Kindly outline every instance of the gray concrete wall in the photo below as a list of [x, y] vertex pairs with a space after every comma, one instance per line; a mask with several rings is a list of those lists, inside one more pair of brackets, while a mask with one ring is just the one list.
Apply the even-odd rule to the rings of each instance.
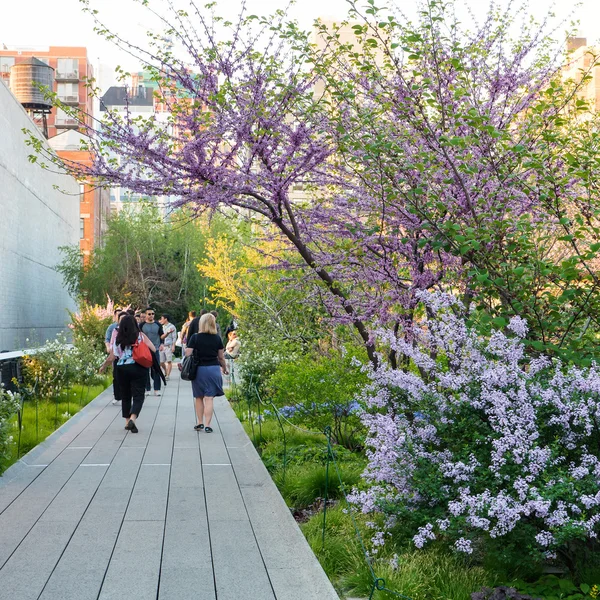
[[[69, 320], [67, 309], [73, 310], [75, 306], [63, 285], [61, 276], [55, 269], [61, 258], [58, 247], [79, 243], [79, 185], [73, 178], [48, 172], [29, 162], [28, 156], [33, 150], [25, 144], [24, 128], [35, 130], [35, 125], [5, 85], [0, 80], [0, 351], [31, 347], [54, 337], [58, 333], [65, 330]], [[55, 189], [54, 184], [74, 195], [66, 195]]]

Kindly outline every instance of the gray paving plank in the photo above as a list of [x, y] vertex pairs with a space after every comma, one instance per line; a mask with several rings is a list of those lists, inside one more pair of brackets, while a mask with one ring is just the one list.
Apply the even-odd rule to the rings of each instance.
[[[96, 490], [107, 468], [97, 467], [88, 468], [80, 467], [55, 498], [48, 508], [11, 557], [0, 571], [0, 588], [15, 591], [15, 598], [37, 598], [51, 574]], [[30, 578], [29, 573], [33, 569], [36, 575]], [[58, 527], [46, 526], [55, 523]]]
[[80, 466], [58, 494], [53, 500], [40, 518], [41, 521], [73, 522], [79, 522], [100, 484], [106, 472], [108, 467], [104, 466], [84, 467]]
[[196, 441], [196, 448], [185, 448], [175, 447], [173, 451], [171, 473], [171, 490], [175, 487], [190, 487], [195, 488], [203, 486], [203, 477], [198, 446]]
[[187, 396], [187, 390], [182, 389], [178, 399], [176, 425], [176, 431], [174, 448], [194, 448], [198, 450], [199, 441], [198, 440], [199, 433], [193, 429], [196, 423], [195, 412], [192, 398]]
[[103, 580], [121, 525], [122, 516], [116, 515], [107, 514], [100, 527], [96, 519], [84, 519], [75, 532], [65, 551], [47, 583], [39, 600], [96, 600], [98, 596]]
[[171, 487], [169, 495], [168, 511], [167, 515], [168, 527], [172, 526], [178, 522], [191, 522], [196, 521], [204, 523], [204, 529], [205, 535], [208, 535], [206, 506], [204, 496], [204, 488], [200, 487], [195, 488], [191, 487]]
[[248, 598], [254, 600], [275, 600], [274, 594], [249, 522], [245, 521], [213, 521], [209, 510], [209, 520], [217, 595], [219, 600], [238, 600], [242, 598]]
[[41, 515], [78, 467], [88, 450], [78, 449], [60, 455], [0, 516], [0, 566], [6, 561]]
[[202, 464], [229, 464], [230, 462], [225, 444], [221, 434], [217, 418], [213, 418], [211, 426], [214, 430], [212, 434], [208, 434], [203, 431], [198, 433], [200, 443]]
[[5, 475], [1, 478], [0, 495], [0, 513], [4, 511], [32, 482], [47, 467], [43, 466], [28, 466], [21, 462], [19, 465], [20, 469], [12, 471], [12, 477]]
[[75, 524], [65, 526], [65, 523], [48, 521], [37, 523], [15, 553], [0, 571], [0, 600], [36, 600], [42, 590], [63, 549], [66, 545], [73, 531]]
[[166, 511], [168, 494], [170, 465], [149, 465], [142, 463], [125, 518], [128, 521], [165, 521]]
[[122, 600], [126, 598], [130, 600], [156, 600], [160, 568], [163, 540], [164, 522], [158, 521], [149, 521], [143, 522], [125, 521], [121, 529], [113, 555], [100, 593], [99, 600]]
[[248, 516], [243, 501], [233, 470], [231, 466], [205, 466], [203, 468], [207, 508], [210, 524], [214, 521], [248, 521]]
[[143, 449], [133, 448], [123, 448], [119, 450], [79, 525], [50, 578], [39, 600], [96, 600], [98, 596], [117, 538], [143, 455]]
[[[178, 509], [171, 513], [171, 503], [169, 499], [169, 512], [165, 533], [164, 548], [160, 572], [159, 600], [181, 600], [216, 599], [210, 545], [206, 515], [201, 516], [196, 512], [183, 515]], [[195, 517], [188, 520], [181, 519], [188, 516]]]

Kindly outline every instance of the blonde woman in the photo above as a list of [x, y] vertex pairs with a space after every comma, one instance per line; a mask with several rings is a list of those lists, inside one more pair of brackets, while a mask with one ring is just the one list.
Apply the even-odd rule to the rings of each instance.
[[192, 335], [188, 340], [185, 352], [186, 357], [194, 354], [196, 363], [198, 367], [195, 379], [192, 383], [197, 422], [194, 428], [197, 432], [203, 430], [207, 433], [212, 433], [213, 429], [210, 426], [213, 414], [213, 397], [224, 395], [223, 388], [222, 374], [228, 374], [221, 337], [217, 333], [215, 317], [208, 312], [199, 319], [199, 332]]

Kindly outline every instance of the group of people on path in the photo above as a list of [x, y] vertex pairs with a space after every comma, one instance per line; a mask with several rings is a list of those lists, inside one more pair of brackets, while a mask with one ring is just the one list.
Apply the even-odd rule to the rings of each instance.
[[212, 432], [213, 402], [215, 396], [223, 395], [223, 375], [229, 375], [227, 359], [231, 362], [239, 356], [241, 346], [233, 320], [226, 333], [228, 338], [227, 347], [224, 348], [219, 325], [216, 320], [216, 311], [210, 312], [203, 310], [198, 318], [192, 310], [178, 337], [176, 328], [167, 314], [161, 314], [159, 320], [155, 321], [156, 312], [150, 307], [143, 311], [115, 310], [112, 324], [106, 329], [105, 344], [108, 355], [100, 369], [101, 373], [112, 363], [113, 375], [114, 405], [121, 405], [126, 430], [136, 434], [138, 430], [136, 423], [146, 396], [153, 386], [155, 395], [161, 395], [161, 383], [166, 384], [170, 377], [176, 345], [181, 345], [184, 357], [193, 355], [198, 367], [192, 385], [196, 416], [195, 431]]

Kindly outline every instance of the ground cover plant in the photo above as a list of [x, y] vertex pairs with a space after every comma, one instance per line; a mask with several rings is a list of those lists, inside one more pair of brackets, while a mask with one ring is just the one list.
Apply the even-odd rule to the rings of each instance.
[[19, 403], [18, 407], [7, 422], [6, 430], [10, 438], [3, 457], [0, 461], [0, 473], [36, 446], [106, 389], [110, 382], [107, 378], [91, 386], [75, 384], [67, 390], [62, 390], [57, 397], [49, 400], [38, 400], [30, 399]]
[[113, 311], [95, 307], [73, 316], [74, 327], [74, 344], [69, 344], [64, 336], [60, 336], [23, 356], [21, 360], [21, 378], [12, 380], [12, 390], [1, 388], [0, 393], [0, 473], [42, 441], [110, 385], [110, 377], [98, 375], [98, 368], [104, 360], [105, 354], [103, 350], [104, 326]]

